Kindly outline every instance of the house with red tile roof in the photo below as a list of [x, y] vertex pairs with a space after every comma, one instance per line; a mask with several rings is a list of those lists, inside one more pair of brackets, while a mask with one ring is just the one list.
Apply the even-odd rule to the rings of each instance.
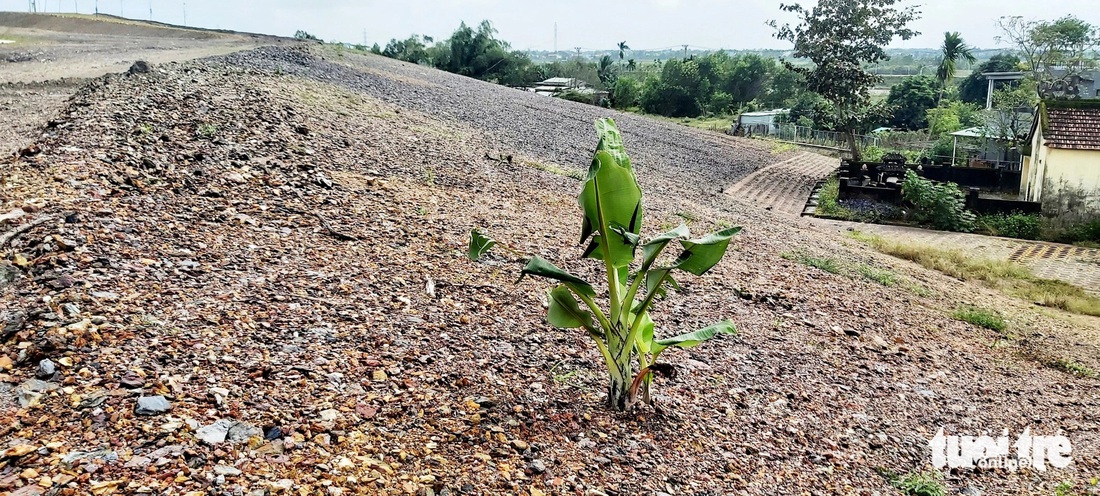
[[1029, 138], [1030, 145], [1023, 160], [1021, 194], [1026, 200], [1041, 202], [1044, 215], [1068, 224], [1100, 218], [1100, 100], [1087, 99], [1083, 100], [1044, 100], [1038, 107]]

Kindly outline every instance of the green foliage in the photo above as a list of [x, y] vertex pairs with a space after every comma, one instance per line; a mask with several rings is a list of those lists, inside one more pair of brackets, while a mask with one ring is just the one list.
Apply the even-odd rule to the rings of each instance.
[[897, 275], [890, 271], [877, 269], [869, 265], [861, 264], [858, 268], [858, 272], [863, 278], [877, 283], [883, 286], [891, 287], [897, 284]]
[[[643, 221], [642, 193], [623, 144], [621, 135], [611, 119], [600, 119], [595, 123], [600, 140], [578, 200], [583, 212], [581, 242], [588, 244], [583, 257], [602, 261], [607, 282], [608, 306], [606, 312], [595, 303], [596, 290], [591, 284], [537, 256], [529, 259], [521, 274], [547, 278], [558, 282], [548, 293], [549, 306], [546, 318], [551, 325], [565, 329], [585, 329], [602, 355], [609, 373], [608, 404], [613, 410], [624, 410], [637, 399], [635, 392], [641, 387], [641, 401], [650, 404], [649, 387], [654, 371], [668, 368], [657, 362], [661, 353], [671, 347], [690, 348], [721, 334], [734, 334], [734, 327], [728, 320], [690, 333], [663, 339], [657, 338], [649, 310], [658, 297], [665, 294], [668, 287], [678, 288], [673, 273], [680, 271], [699, 276], [707, 272], [723, 258], [731, 238], [740, 231], [739, 227], [725, 229], [699, 238], [692, 238], [686, 224], [642, 243], [640, 235]], [[469, 256], [475, 260], [492, 247], [492, 241], [474, 229], [471, 233]], [[675, 242], [681, 247], [679, 256], [667, 264], [660, 263], [662, 251]], [[638, 364], [637, 376], [630, 372], [634, 357]]]
[[908, 496], [946, 496], [946, 490], [942, 480], [942, 476], [937, 472], [912, 472], [902, 476], [894, 478], [891, 482], [898, 490]]
[[929, 130], [932, 135], [937, 136], [954, 132], [964, 128], [974, 127], [983, 125], [984, 121], [981, 109], [975, 105], [958, 101], [945, 102], [939, 107], [928, 109], [926, 116]]
[[1034, 240], [1040, 239], [1042, 232], [1042, 224], [1039, 214], [1026, 214], [1016, 212], [981, 215], [977, 219], [977, 226], [995, 236]]
[[994, 331], [1001, 332], [1007, 329], [1007, 324], [999, 312], [980, 308], [972, 306], [966, 306], [958, 309], [952, 314], [952, 318]]
[[[838, 128], [851, 135], [861, 125], [865, 125], [874, 114], [870, 91], [881, 79], [867, 70], [865, 66], [890, 59], [884, 48], [896, 38], [907, 40], [918, 34], [905, 26], [917, 17], [918, 13], [915, 7], [898, 7], [899, 0], [820, 0], [811, 8], [796, 4], [781, 4], [781, 10], [798, 15], [799, 24], [792, 26], [788, 24], [780, 26], [775, 20], [768, 23], [777, 30], [774, 36], [778, 39], [791, 42], [794, 46], [792, 57], [812, 61], [811, 67], [797, 66], [790, 62], [784, 62], [788, 69], [802, 75], [809, 90], [819, 94], [835, 108]], [[860, 151], [853, 138], [851, 144], [852, 159], [859, 160]]]
[[782, 258], [793, 261], [834, 274], [841, 274], [843, 271], [839, 262], [835, 259], [828, 257], [817, 257], [803, 251], [796, 251], [794, 252], [786, 252], [781, 254]]
[[1003, 53], [994, 56], [989, 60], [983, 63], [960, 83], [959, 96], [961, 102], [984, 106], [986, 102], [988, 87], [988, 80], [981, 74], [995, 72], [1010, 72], [1020, 70], [1020, 58], [1010, 53]]
[[936, 80], [929, 76], [912, 76], [906, 78], [899, 84], [892, 87], [886, 101], [888, 105], [892, 107], [893, 113], [890, 122], [890, 126], [912, 130], [918, 130], [927, 127], [927, 116], [928, 110], [936, 106]]
[[1070, 243], [1093, 242], [1100, 242], [1100, 219], [1096, 219], [1091, 221], [1079, 224], [1071, 227], [1057, 236], [1057, 240]]
[[506, 85], [519, 86], [540, 80], [542, 75], [539, 69], [523, 52], [511, 50], [509, 43], [496, 38], [497, 31], [489, 21], [482, 21], [475, 30], [464, 23], [446, 40], [439, 42], [428, 36], [412, 35], [404, 40], [392, 39], [379, 53], [385, 56], [412, 63], [430, 65], [445, 71]]
[[625, 109], [637, 107], [641, 93], [641, 85], [637, 80], [630, 78], [618, 78], [611, 94], [612, 106], [618, 109]]
[[711, 95], [710, 100], [707, 106], [708, 111], [713, 114], [726, 114], [730, 112], [733, 104], [733, 97], [729, 94], [723, 91], [717, 91]]
[[415, 64], [428, 63], [430, 59], [427, 50], [427, 46], [420, 36], [416, 35], [412, 35], [404, 40], [400, 40], [392, 39], [380, 53], [384, 56]]
[[[1091, 378], [1098, 378], [1097, 372], [1090, 368], [1078, 362], [1062, 358], [1058, 358], [1048, 362], [1047, 365], [1052, 368], [1074, 375]], [[1056, 494], [1073, 494], [1068, 492], [1056, 492]], [[1067, 489], [1073, 488], [1071, 484]]]
[[818, 206], [816, 206], [815, 215], [824, 217], [843, 218], [848, 218], [851, 214], [848, 210], [841, 206], [839, 202], [839, 179], [833, 174], [826, 182], [819, 192]]
[[1079, 75], [1098, 66], [1095, 51], [1100, 42], [1100, 30], [1095, 26], [1072, 15], [1067, 15], [1054, 21], [1042, 21], [1026, 20], [1021, 16], [1001, 17], [998, 24], [1002, 32], [1001, 40], [1014, 45], [1022, 60], [1025, 70], [1030, 71], [1031, 79], [1040, 83], [1047, 83], [1059, 78], [1054, 75], [1055, 69], [1066, 75]]
[[780, 64], [776, 60], [753, 54], [731, 56], [725, 52], [721, 51], [685, 60], [674, 59], [660, 65], [660, 73], [652, 75], [644, 82], [640, 104], [646, 112], [672, 117], [696, 117], [707, 111], [718, 114], [727, 113], [735, 107], [749, 106], [764, 108], [790, 107], [804, 91], [801, 77]]
[[206, 139], [210, 139], [214, 137], [218, 131], [218, 127], [214, 124], [210, 123], [202, 123], [197, 126], [196, 133], [198, 137]]
[[941, 60], [937, 70], [937, 78], [940, 83], [940, 95], [938, 100], [942, 99], [944, 91], [948, 82], [954, 78], [958, 61], [963, 60], [972, 65], [977, 60], [972, 51], [972, 48], [965, 43], [958, 32], [945, 32], [945, 38], [941, 50]]
[[902, 199], [913, 207], [913, 217], [917, 222], [930, 224], [937, 229], [964, 232], [973, 231], [975, 218], [974, 214], [965, 209], [965, 197], [962, 191], [953, 183], [936, 183], [920, 177], [913, 170], [907, 170], [902, 189]]
[[370, 52], [377, 55], [382, 55], [382, 50], [378, 43], [376, 43], [370, 48]]
[[303, 30], [297, 30], [294, 35], [294, 39], [305, 40], [323, 42], [321, 39]]

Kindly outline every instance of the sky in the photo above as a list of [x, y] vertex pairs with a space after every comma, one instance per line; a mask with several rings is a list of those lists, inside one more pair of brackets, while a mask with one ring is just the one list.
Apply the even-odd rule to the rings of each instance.
[[[578, 46], [586, 50], [612, 49], [624, 39], [633, 49], [654, 49], [684, 46], [714, 49], [790, 48], [789, 44], [774, 39], [767, 20], [794, 20], [779, 10], [780, 0], [398, 0], [35, 0], [39, 10], [92, 13], [98, 4], [100, 12], [137, 18], [154, 20], [177, 24], [187, 25], [291, 36], [299, 28], [327, 40], [384, 45], [391, 38], [403, 39], [414, 33], [431, 35], [437, 39], [447, 38], [463, 20], [472, 26], [487, 18], [499, 30], [499, 37], [521, 50], [546, 50], [555, 49], [555, 22], [557, 26], [557, 49], [570, 50]], [[1097, 0], [905, 0], [907, 5], [919, 5], [922, 16], [911, 26], [922, 34], [911, 40], [894, 42], [894, 48], [933, 48], [941, 44], [944, 31], [959, 31], [971, 47], [998, 48], [996, 18], [1017, 15], [1032, 19], [1054, 19], [1069, 13], [1100, 26], [1100, 10]], [[0, 0], [0, 11], [28, 11], [29, 0]], [[813, 4], [815, 0], [803, 0], [803, 4]]]

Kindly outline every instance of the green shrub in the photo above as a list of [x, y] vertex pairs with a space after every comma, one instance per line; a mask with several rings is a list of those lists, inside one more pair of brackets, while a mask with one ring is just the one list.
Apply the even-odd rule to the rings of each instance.
[[919, 223], [932, 225], [935, 229], [964, 232], [969, 232], [974, 229], [975, 215], [965, 209], [965, 194], [953, 183], [936, 183], [920, 177], [913, 170], [907, 170], [902, 189], [902, 199], [913, 206], [913, 218]]
[[819, 195], [818, 204], [816, 208], [815, 215], [828, 217], [847, 218], [851, 215], [849, 211], [839, 204], [839, 180], [834, 174], [826, 182], [820, 191]]
[[952, 316], [954, 319], [962, 321], [981, 327], [999, 332], [1003, 331], [1007, 328], [1007, 324], [1002, 316], [998, 312], [970, 306], [957, 309]]
[[[599, 141], [578, 200], [582, 213], [581, 243], [589, 243], [583, 258], [600, 260], [607, 283], [606, 299], [588, 282], [537, 256], [529, 257], [520, 274], [552, 279], [558, 283], [547, 293], [547, 320], [550, 325], [563, 329], [582, 329], [593, 341], [603, 358], [609, 378], [607, 406], [621, 412], [638, 400], [651, 405], [649, 387], [655, 373], [672, 374], [673, 368], [657, 361], [662, 352], [670, 348], [689, 348], [722, 334], [735, 334], [735, 327], [728, 320], [685, 334], [659, 340], [649, 313], [652, 304], [670, 288], [679, 288], [674, 278], [682, 272], [698, 276], [705, 274], [724, 257], [731, 239], [742, 228], [732, 227], [698, 238], [692, 238], [688, 226], [684, 225], [643, 242], [641, 236], [643, 217], [642, 192], [624, 147], [621, 134], [611, 119], [598, 119], [596, 125]], [[498, 243], [473, 229], [467, 255], [476, 261]], [[675, 259], [660, 256], [667, 246], [676, 246], [678, 255]], [[637, 358], [637, 374], [633, 373], [631, 361]], [[597, 304], [597, 300], [607, 301], [606, 311]]]
[[1035, 240], [1040, 239], [1042, 227], [1040, 216], [1036, 214], [1026, 214], [1016, 212], [1008, 214], [1003, 213], [983, 215], [978, 218], [976, 224], [993, 235], [1013, 238]]
[[907, 496], [945, 496], [946, 491], [942, 481], [942, 477], [939, 473], [929, 472], [913, 472], [897, 478], [892, 481], [892, 484]]
[[1071, 243], [1092, 242], [1100, 242], [1100, 218], [1089, 222], [1076, 225], [1065, 230], [1059, 237], [1059, 241]]

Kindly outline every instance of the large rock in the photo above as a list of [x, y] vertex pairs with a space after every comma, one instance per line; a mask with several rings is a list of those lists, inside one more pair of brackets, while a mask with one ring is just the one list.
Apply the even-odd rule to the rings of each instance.
[[171, 403], [163, 396], [158, 395], [156, 396], [145, 396], [138, 399], [135, 409], [135, 414], [149, 416], [162, 414], [171, 410]]
[[196, 437], [208, 444], [217, 444], [228, 441], [233, 444], [241, 444], [246, 443], [250, 439], [257, 436], [262, 437], [263, 433], [261, 429], [248, 423], [229, 419], [222, 419], [196, 430]]

